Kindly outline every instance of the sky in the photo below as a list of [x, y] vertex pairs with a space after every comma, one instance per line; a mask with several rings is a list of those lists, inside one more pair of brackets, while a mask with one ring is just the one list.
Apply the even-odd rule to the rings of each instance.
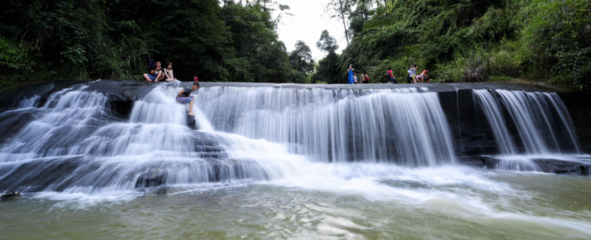
[[278, 29], [279, 39], [284, 42], [287, 49], [290, 53], [294, 48], [294, 46], [299, 39], [304, 42], [311, 48], [313, 58], [317, 61], [325, 57], [326, 54], [319, 50], [316, 46], [316, 42], [318, 41], [323, 30], [328, 30], [330, 34], [337, 40], [339, 47], [337, 53], [341, 53], [346, 46], [346, 42], [342, 22], [332, 19], [324, 15], [324, 11], [325, 7], [330, 0], [277, 0], [278, 4], [290, 5], [290, 12], [294, 16], [286, 16], [282, 18]]

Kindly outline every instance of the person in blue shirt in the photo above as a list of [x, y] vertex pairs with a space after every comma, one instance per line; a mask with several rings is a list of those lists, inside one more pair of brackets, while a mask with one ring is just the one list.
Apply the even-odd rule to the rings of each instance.
[[348, 83], [350, 84], [354, 84], [354, 70], [352, 66], [352, 64], [350, 64], [348, 70]]

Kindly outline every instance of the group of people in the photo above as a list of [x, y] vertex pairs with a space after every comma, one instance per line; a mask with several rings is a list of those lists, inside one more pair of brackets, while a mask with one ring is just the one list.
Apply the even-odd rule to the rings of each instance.
[[158, 61], [154, 62], [151, 58], [150, 60], [149, 67], [149, 73], [147, 73], [143, 75], [147, 82], [157, 82], [162, 81], [164, 80], [168, 82], [175, 81], [176, 79], [174, 76], [172, 66], [173, 68], [173, 63], [169, 62], [167, 67], [163, 69], [160, 61]]
[[428, 84], [430, 79], [428, 75], [429, 70], [428, 69], [424, 69], [421, 73], [422, 74], [417, 75], [417, 65], [415, 64], [410, 66], [407, 72], [408, 73], [407, 80], [408, 83], [425, 83], [425, 80]]
[[[410, 83], [425, 83], [429, 83], [428, 69], [424, 69], [421, 74], [417, 75], [417, 65], [415, 64], [409, 67], [408, 71], [407, 82]], [[361, 75], [360, 81], [357, 77], [357, 73], [354, 69], [352, 64], [350, 64], [348, 70], [347, 69], [348, 75], [348, 83], [350, 84], [365, 83], [369, 83], [370, 80], [368, 74], [364, 71]], [[388, 83], [398, 83], [396, 79], [393, 74], [391, 66], [389, 67], [386, 74], [386, 78], [388, 79]]]
[[365, 70], [358, 79], [357, 74], [357, 72], [353, 69], [352, 64], [350, 66], [349, 64], [348, 75], [349, 84], [368, 83], [369, 83], [370, 79], [369, 76]]

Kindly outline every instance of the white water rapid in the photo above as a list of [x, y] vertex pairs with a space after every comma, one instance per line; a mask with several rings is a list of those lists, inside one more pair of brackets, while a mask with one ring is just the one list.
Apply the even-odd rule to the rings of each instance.
[[321, 162], [393, 162], [403, 166], [436, 166], [442, 163], [453, 163], [455, 159], [448, 123], [442, 110], [436, 93], [425, 92], [415, 88], [379, 90], [349, 90], [311, 89], [228, 87], [211, 87], [200, 90], [197, 102], [216, 130], [238, 134], [254, 139], [265, 139], [269, 141], [286, 144], [292, 153], [303, 155], [314, 161]]

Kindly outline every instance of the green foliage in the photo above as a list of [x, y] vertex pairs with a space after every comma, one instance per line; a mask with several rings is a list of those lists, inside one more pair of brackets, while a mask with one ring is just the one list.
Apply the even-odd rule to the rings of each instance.
[[589, 71], [591, 64], [591, 2], [587, 0], [531, 0], [525, 2], [518, 16], [519, 22], [523, 27], [522, 32], [524, 47], [529, 50], [528, 59], [524, 63], [525, 67], [529, 68], [531, 75], [535, 77], [549, 79], [554, 83], [586, 90], [590, 90]]
[[295, 49], [289, 55], [289, 60], [293, 68], [305, 74], [312, 73], [314, 70], [314, 66], [315, 64], [311, 54], [311, 50], [309, 46], [302, 41], [298, 41], [295, 45]]
[[319, 40], [316, 44], [317, 48], [324, 52], [329, 53], [334, 52], [339, 49], [336, 39], [333, 38], [328, 31], [329, 30], [324, 30], [321, 34], [321, 36]]
[[364, 1], [358, 1], [356, 10], [348, 14], [351, 23], [349, 29], [353, 34], [353, 39], [336, 63], [338, 76], [336, 82], [346, 82], [346, 70], [349, 63], [353, 63], [356, 70], [368, 71], [373, 77], [381, 80], [388, 67], [392, 67], [395, 76], [400, 80], [406, 78], [408, 66], [416, 63], [420, 69], [430, 69], [432, 82], [486, 81], [490, 78], [498, 79], [517, 78], [543, 79], [561, 85], [590, 91], [589, 73], [591, 66], [591, 2], [587, 0], [420, 0], [413, 1], [387, 0], [377, 2], [377, 9], [365, 9]]
[[323, 59], [319, 61], [316, 67], [316, 72], [311, 78], [313, 82], [321, 81], [331, 83], [344, 83], [339, 78], [339, 65], [338, 67], [340, 56], [334, 52], [340, 47], [336, 44], [336, 40], [331, 36], [327, 30], [324, 30], [322, 33], [320, 38], [316, 45], [320, 50], [325, 52], [329, 55]]
[[[217, 0], [139, 0], [117, 1], [82, 0], [78, 1], [64, 0], [24, 0], [7, 2], [0, 10], [0, 66], [0, 85], [8, 85], [30, 80], [91, 79], [103, 78], [114, 79], [142, 79], [141, 75], [147, 71], [148, 56], [164, 62], [174, 62], [176, 78], [187, 80], [196, 74], [202, 79], [210, 81], [302, 82], [308, 81], [306, 75], [292, 69], [285, 46], [278, 38], [275, 29], [280, 17], [271, 19], [270, 1], [259, 1], [255, 4], [235, 4], [231, 1], [224, 1], [224, 7], [220, 6]], [[279, 5], [280, 15], [287, 15], [288, 5]]]
[[338, 66], [339, 60], [339, 55], [333, 51], [329, 53], [326, 57], [318, 62], [318, 66], [316, 67], [316, 71], [312, 78], [312, 82], [316, 82], [338, 83], [344, 83], [348, 80], [345, 78], [339, 78]]

